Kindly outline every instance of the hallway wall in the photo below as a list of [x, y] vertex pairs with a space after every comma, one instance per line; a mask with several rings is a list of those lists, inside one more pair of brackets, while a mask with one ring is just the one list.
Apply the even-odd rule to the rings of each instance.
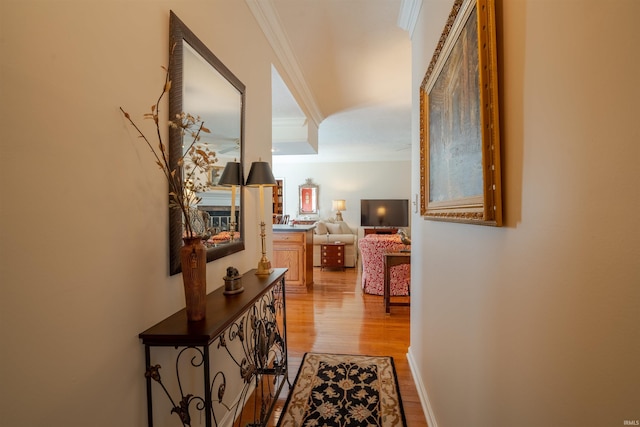
[[[640, 13], [640, 3], [634, 0], [592, 1], [497, 0], [500, 110], [503, 173], [504, 227], [498, 228], [413, 219], [411, 349], [420, 387], [430, 403], [432, 427], [620, 426], [624, 420], [640, 420], [640, 317], [640, 237], [638, 185], [640, 181], [640, 123], [638, 116], [640, 61], [640, 28], [635, 22]], [[425, 0], [413, 38], [414, 127], [412, 176], [413, 192], [419, 192], [418, 151], [419, 87], [453, 2], [446, 0]]]
[[[4, 0], [0, 2], [0, 123], [1, 143], [0, 194], [0, 422], [3, 426], [146, 426], [146, 403], [144, 353], [138, 334], [184, 306], [182, 275], [168, 276], [167, 184], [147, 149], [135, 135], [117, 107], [123, 106], [148, 131], [154, 129], [151, 121], [141, 119], [161, 93], [168, 56], [169, 10], [173, 11], [247, 87], [245, 167], [260, 158], [270, 160], [270, 143], [259, 136], [271, 134], [271, 64], [277, 60], [244, 0], [175, 1], [121, 0], [83, 1]], [[222, 286], [226, 268], [231, 264], [243, 272], [255, 267], [260, 257], [257, 190], [245, 189], [246, 250], [207, 265], [208, 292]], [[156, 426], [175, 425], [177, 416], [166, 411], [156, 420]], [[171, 364], [163, 364], [163, 374], [171, 376]]]

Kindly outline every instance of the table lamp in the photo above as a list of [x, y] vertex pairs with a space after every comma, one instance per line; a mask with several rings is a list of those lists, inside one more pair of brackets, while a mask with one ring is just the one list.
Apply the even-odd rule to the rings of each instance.
[[345, 200], [341, 199], [337, 200], [332, 200], [332, 210], [336, 211], [336, 215], [335, 219], [338, 221], [343, 221], [342, 215], [341, 212], [342, 211], [346, 210], [346, 204]]
[[232, 242], [234, 240], [236, 225], [236, 208], [235, 195], [236, 191], [235, 187], [244, 185], [244, 180], [241, 163], [235, 161], [227, 163], [221, 176], [218, 182], [219, 185], [224, 186], [231, 186], [231, 211], [229, 228], [230, 238]]
[[260, 220], [262, 251], [262, 256], [258, 264], [256, 275], [262, 276], [266, 276], [272, 273], [271, 263], [266, 256], [266, 239], [264, 213], [264, 187], [269, 186], [273, 187], [277, 185], [270, 167], [268, 163], [260, 160], [252, 163], [246, 183], [247, 186], [252, 187], [259, 187], [260, 195], [259, 207], [260, 213]]

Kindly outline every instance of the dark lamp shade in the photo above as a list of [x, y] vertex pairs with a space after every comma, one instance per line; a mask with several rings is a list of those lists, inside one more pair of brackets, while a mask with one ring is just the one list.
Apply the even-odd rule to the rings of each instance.
[[240, 186], [244, 185], [244, 181], [243, 177], [241, 164], [238, 162], [228, 162], [225, 167], [221, 176], [218, 182], [219, 185], [224, 186]]
[[269, 186], [275, 186], [276, 182], [268, 162], [261, 161], [257, 161], [252, 163], [248, 177], [246, 183], [247, 186], [253, 187], [262, 186], [260, 185]]

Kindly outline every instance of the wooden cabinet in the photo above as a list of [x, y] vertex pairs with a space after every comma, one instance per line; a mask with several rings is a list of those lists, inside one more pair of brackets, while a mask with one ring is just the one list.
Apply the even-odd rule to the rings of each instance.
[[339, 268], [344, 269], [344, 255], [345, 247], [344, 243], [327, 243], [321, 245], [321, 268]]
[[289, 233], [274, 233], [273, 248], [274, 246], [274, 255], [273, 266], [287, 268], [286, 279], [286, 284], [294, 286], [302, 286], [305, 284], [304, 265], [305, 254], [304, 237], [304, 233], [294, 232]]
[[287, 287], [303, 287], [308, 288], [313, 285], [313, 245], [312, 241], [313, 235], [313, 226], [297, 226], [293, 227], [289, 225], [273, 225], [273, 266], [280, 268], [287, 268], [286, 279], [286, 283]]

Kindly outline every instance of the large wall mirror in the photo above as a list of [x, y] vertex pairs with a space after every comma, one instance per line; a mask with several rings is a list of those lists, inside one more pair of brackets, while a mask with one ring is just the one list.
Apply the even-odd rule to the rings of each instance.
[[[172, 11], [170, 18], [170, 78], [172, 83], [169, 94], [169, 117], [173, 118], [183, 112], [200, 117], [211, 133], [202, 134], [197, 144], [204, 145], [216, 153], [217, 160], [201, 179], [206, 180], [206, 190], [198, 193], [200, 200], [196, 207], [201, 214], [207, 252], [207, 262], [244, 250], [244, 220], [241, 188], [219, 186], [218, 181], [227, 162], [238, 161], [242, 166], [244, 143], [244, 114], [245, 86], [189, 29]], [[184, 230], [182, 215], [178, 209], [169, 209], [170, 251], [170, 275], [181, 271], [180, 252]], [[169, 143], [169, 158], [172, 169], [177, 168], [182, 174], [182, 169], [178, 168], [177, 161], [183, 154], [183, 138], [179, 129], [170, 128]], [[235, 231], [231, 233], [232, 213], [235, 218]], [[232, 197], [232, 188], [236, 193], [236, 197]], [[236, 206], [232, 209], [232, 198]]]
[[299, 186], [299, 214], [303, 216], [306, 215], [317, 215], [319, 211], [318, 204], [318, 196], [319, 186], [313, 182], [311, 178], [307, 178], [304, 184]]

